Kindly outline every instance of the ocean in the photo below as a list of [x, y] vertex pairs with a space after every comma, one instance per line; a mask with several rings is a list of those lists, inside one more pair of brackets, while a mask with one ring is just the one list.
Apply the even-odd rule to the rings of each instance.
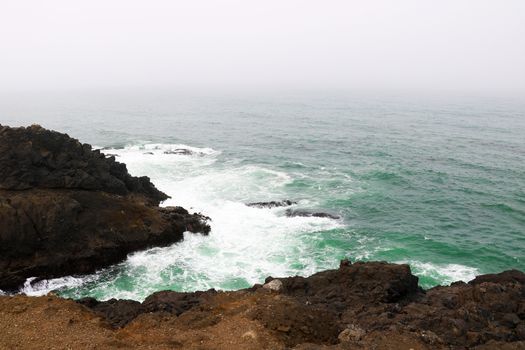
[[[468, 281], [476, 275], [515, 268], [525, 270], [525, 104], [494, 99], [366, 95], [338, 93], [271, 95], [210, 95], [192, 96], [182, 93], [149, 91], [145, 92], [72, 93], [10, 96], [0, 104], [0, 123], [13, 126], [37, 123], [98, 147], [125, 163], [132, 175], [148, 175], [157, 187], [172, 197], [161, 205], [179, 205], [212, 218], [210, 235], [186, 234], [184, 241], [170, 246], [130, 254], [124, 262], [87, 276], [72, 276], [26, 284], [22, 291], [31, 295], [40, 295], [52, 290], [65, 297], [123, 298], [139, 300], [158, 290], [194, 291], [212, 288], [226, 290], [245, 288], [261, 282], [268, 276], [310, 275], [318, 271], [338, 267], [340, 259], [384, 261], [409, 264], [424, 288], [459, 280]], [[247, 207], [245, 203], [285, 199], [298, 202], [290, 208], [330, 213], [341, 218], [287, 217], [285, 207], [271, 208]], [[193, 154], [165, 154], [180, 148], [191, 150]]]

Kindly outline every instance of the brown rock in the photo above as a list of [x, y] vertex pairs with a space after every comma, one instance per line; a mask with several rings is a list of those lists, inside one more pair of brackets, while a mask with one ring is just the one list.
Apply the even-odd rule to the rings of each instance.
[[355, 342], [361, 340], [361, 339], [366, 333], [363, 329], [356, 325], [352, 324], [346, 328], [338, 335], [338, 339], [342, 342]]

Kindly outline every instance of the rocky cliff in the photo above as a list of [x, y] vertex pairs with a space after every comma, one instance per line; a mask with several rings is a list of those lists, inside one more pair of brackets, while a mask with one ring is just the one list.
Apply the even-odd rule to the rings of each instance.
[[169, 197], [151, 183], [148, 177], [133, 177], [128, 173], [125, 165], [115, 161], [114, 157], [106, 157], [103, 153], [64, 134], [48, 130], [36, 125], [25, 128], [13, 128], [0, 125], [0, 289], [12, 289], [18, 287], [28, 277], [54, 277], [72, 274], [92, 272], [97, 269], [121, 261], [130, 252], [154, 246], [166, 245], [181, 240], [185, 231], [208, 233], [210, 229], [206, 222], [207, 218], [198, 214], [190, 214], [182, 208], [160, 208], [158, 204]]

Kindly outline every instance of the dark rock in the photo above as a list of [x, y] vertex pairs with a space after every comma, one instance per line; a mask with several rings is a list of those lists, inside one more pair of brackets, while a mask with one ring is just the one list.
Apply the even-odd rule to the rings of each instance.
[[266, 328], [274, 332], [274, 334], [284, 342], [287, 347], [294, 347], [295, 345], [307, 342], [317, 344], [327, 343], [328, 344], [334, 344], [338, 342], [338, 335], [343, 330], [336, 314], [330, 310], [324, 308], [307, 305], [298, 300], [287, 299], [280, 302], [278, 307], [274, 307], [273, 303], [266, 300], [259, 302], [256, 308], [250, 311], [249, 315], [254, 319], [258, 321]]
[[83, 298], [76, 301], [92, 310], [106, 320], [113, 327], [119, 328], [124, 326], [141, 314], [158, 312], [169, 313], [178, 316], [203, 302], [218, 292], [213, 289], [203, 292], [197, 292], [189, 293], [169, 291], [163, 291], [154, 293], [147, 297], [143, 303], [131, 300], [121, 300], [113, 299], [106, 301], [98, 301], [93, 298]]
[[106, 319], [109, 324], [114, 327], [119, 328], [124, 326], [139, 315], [144, 312], [143, 308], [141, 303], [133, 300], [123, 300], [111, 299], [107, 301], [100, 302], [93, 298], [84, 298], [77, 300], [77, 302], [93, 310], [97, 314]]
[[338, 270], [330, 270], [321, 272], [306, 278], [300, 276], [284, 278], [280, 278], [283, 284], [283, 293], [300, 299], [313, 305], [318, 304], [333, 305], [337, 304], [337, 308], [346, 308], [351, 305], [380, 303], [392, 303], [401, 301], [415, 294], [419, 293], [418, 278], [411, 274], [409, 265], [396, 265], [383, 262], [370, 262], [366, 263], [358, 262], [350, 265], [342, 264]]
[[246, 205], [251, 207], [266, 208], [272, 208], [277, 207], [290, 206], [296, 204], [297, 204], [297, 202], [288, 200], [283, 200], [281, 201], [260, 202], [247, 203]]
[[[408, 303], [403, 304], [400, 312], [395, 314], [392, 322], [407, 325], [414, 329], [420, 329], [432, 331], [443, 343], [453, 347], [470, 348], [482, 344], [494, 342], [522, 340], [518, 335], [518, 328], [521, 321], [519, 314], [521, 305], [525, 305], [525, 284], [518, 282], [522, 273], [512, 270], [497, 274], [479, 276], [469, 284], [463, 283], [455, 283], [447, 287], [438, 286], [427, 291], [425, 295], [421, 295]], [[371, 314], [360, 318], [371, 327], [377, 327], [381, 322], [377, 319], [373, 320]]]
[[286, 213], [286, 216], [291, 217], [316, 217], [325, 218], [336, 219], [340, 219], [340, 217], [336, 215], [328, 213], [322, 212], [318, 212], [306, 210], [302, 210], [298, 209], [298, 210], [287, 209], [285, 213]]
[[168, 198], [166, 194], [156, 189], [147, 177], [133, 177], [127, 171], [125, 164], [116, 162], [113, 157], [106, 158], [99, 150], [93, 150], [90, 145], [81, 143], [65, 134], [47, 130], [37, 125], [26, 127], [12, 128], [0, 125], [0, 189], [9, 190], [21, 190], [35, 188], [49, 188], [72, 189], [94, 190], [123, 195], [134, 193], [141, 193], [156, 204]]
[[207, 218], [198, 214], [182, 213], [179, 208], [160, 208], [148, 205], [146, 201], [140, 197], [122, 197], [95, 191], [61, 190], [34, 190], [28, 191], [0, 191], [0, 289], [15, 288], [24, 282], [26, 278], [36, 276], [49, 278], [72, 274], [90, 273], [97, 269], [123, 260], [129, 252], [156, 246], [163, 246], [182, 240], [184, 231], [208, 233], [210, 229], [206, 222]]
[[212, 220], [208, 217], [201, 214], [191, 214], [185, 209], [181, 207], [162, 207], [157, 209], [161, 214], [161, 216], [170, 222], [173, 222], [177, 227], [178, 231], [187, 232], [185, 231], [193, 232], [197, 232], [207, 234], [210, 232], [210, 227], [207, 222]]
[[208, 233], [210, 229], [206, 222], [209, 218], [198, 214], [189, 214], [185, 209], [178, 207], [159, 208], [156, 203], [168, 197], [156, 189], [147, 177], [136, 178], [128, 174], [125, 165], [108, 158], [64, 134], [49, 131], [37, 126], [26, 128], [0, 127], [0, 289], [15, 289], [29, 277], [51, 278], [72, 274], [92, 273], [97, 269], [123, 260], [130, 252], [150, 247], [167, 245], [182, 239], [185, 231]]
[[491, 283], [497, 283], [504, 284], [512, 282], [523, 284], [525, 284], [525, 273], [517, 270], [510, 270], [497, 274], [487, 274], [479, 276], [467, 283], [474, 285], [490, 282]]
[[515, 313], [506, 313], [502, 318], [501, 322], [505, 327], [514, 328], [519, 324], [521, 320], [520, 319]]
[[515, 331], [516, 335], [519, 340], [525, 340], [525, 323], [523, 323], [517, 326]]
[[339, 269], [340, 268], [347, 267], [351, 265], [351, 261], [348, 259], [344, 259], [340, 261]]
[[188, 149], [173, 149], [175, 150], [170, 150], [162, 152], [165, 154], [182, 155], [191, 155], [195, 153]]

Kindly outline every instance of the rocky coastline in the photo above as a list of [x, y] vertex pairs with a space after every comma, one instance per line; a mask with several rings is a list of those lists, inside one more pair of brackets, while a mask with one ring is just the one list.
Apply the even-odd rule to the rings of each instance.
[[74, 301], [51, 295], [41, 297], [13, 296], [0, 296], [0, 349], [104, 349], [109, 348], [144, 349], [422, 349], [525, 349], [525, 274], [514, 270], [492, 275], [483, 275], [467, 283], [459, 282], [426, 290], [418, 288], [418, 278], [411, 273], [409, 266], [377, 262], [353, 262], [343, 261], [339, 269], [320, 272], [309, 277], [267, 278], [265, 285], [256, 285], [249, 289], [228, 292], [211, 290], [191, 293], [163, 291], [152, 294], [143, 302], [120, 300], [99, 301], [89, 298]]
[[84, 274], [121, 261], [131, 252], [155, 246], [164, 246], [181, 240], [185, 231], [208, 233], [210, 228], [207, 222], [209, 218], [199, 214], [192, 214], [180, 207], [159, 207], [159, 203], [169, 197], [157, 189], [147, 177], [133, 177], [127, 171], [125, 164], [117, 162], [113, 156], [107, 156], [87, 144], [83, 144], [65, 134], [47, 130], [37, 125], [15, 128], [0, 125], [0, 290], [16, 290], [28, 277], [49, 278], [75, 274]]
[[[352, 262], [344, 260], [337, 269], [320, 272], [308, 277], [268, 277], [265, 282], [248, 289], [227, 292], [212, 290], [188, 293], [161, 291], [150, 295], [142, 303], [130, 300], [63, 299], [53, 294], [41, 297], [18, 295], [0, 295], [0, 349], [328, 349], [525, 349], [525, 274], [516, 270], [480, 276], [469, 282], [458, 282], [425, 290], [421, 289], [409, 266], [378, 262]], [[88, 273], [122, 260], [130, 252], [180, 241], [186, 231], [206, 234], [210, 231], [209, 218], [201, 214], [192, 214], [180, 207], [158, 207], [168, 196], [157, 189], [148, 178], [131, 176], [124, 165], [65, 134], [47, 130], [36, 125], [25, 128], [13, 128], [0, 125], [0, 289], [15, 291], [28, 277], [47, 278]], [[261, 208], [293, 205], [291, 201], [251, 203], [247, 205]]]

